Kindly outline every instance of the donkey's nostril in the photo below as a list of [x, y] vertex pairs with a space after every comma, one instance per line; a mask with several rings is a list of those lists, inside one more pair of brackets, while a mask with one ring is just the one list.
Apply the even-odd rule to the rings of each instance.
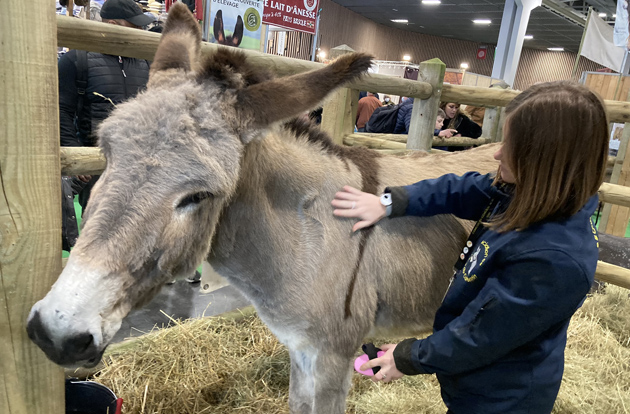
[[93, 336], [88, 333], [82, 333], [68, 339], [65, 343], [64, 350], [65, 348], [66, 352], [72, 355], [79, 354], [79, 355], [83, 353], [89, 349], [93, 342]]
[[44, 326], [39, 312], [35, 312], [30, 319], [27, 324], [27, 331], [29, 338], [39, 346], [45, 351], [53, 347], [53, 343], [49, 336], [47, 331]]

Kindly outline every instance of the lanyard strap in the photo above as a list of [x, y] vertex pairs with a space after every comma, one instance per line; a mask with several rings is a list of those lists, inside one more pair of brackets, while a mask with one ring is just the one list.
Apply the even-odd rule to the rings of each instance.
[[472, 248], [481, 236], [488, 229], [482, 224], [485, 222], [491, 217], [499, 203], [499, 197], [493, 197], [490, 202], [473, 228], [457, 261], [454, 267], [454, 271], [456, 272], [462, 269], [472, 252]]

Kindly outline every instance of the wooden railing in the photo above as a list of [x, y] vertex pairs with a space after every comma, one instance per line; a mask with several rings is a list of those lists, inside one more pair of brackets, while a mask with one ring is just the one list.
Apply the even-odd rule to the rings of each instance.
[[[476, 139], [462, 138], [441, 139], [433, 137], [434, 125], [437, 112], [437, 103], [441, 100], [490, 107], [506, 106], [518, 93], [517, 91], [446, 84], [442, 83], [445, 66], [441, 61], [434, 59], [420, 64], [419, 78], [426, 81], [416, 81], [375, 74], [366, 75], [333, 94], [324, 107], [322, 128], [328, 131], [338, 143], [357, 144], [391, 150], [429, 149], [433, 146], [482, 144], [495, 140], [491, 138]], [[160, 34], [140, 31], [123, 27], [61, 16], [57, 16], [58, 44], [67, 47], [147, 59], [152, 59], [160, 39]], [[396, 136], [384, 134], [354, 134], [353, 130], [356, 113], [356, 98], [360, 89], [416, 98], [409, 134]], [[61, 173], [65, 175], [98, 174], [105, 168], [105, 160], [97, 148], [61, 148]], [[242, 50], [250, 64], [256, 68], [272, 72], [278, 76], [287, 76], [319, 68], [322, 64], [260, 53], [255, 51]], [[630, 289], [630, 270], [601, 262], [597, 272], [598, 278]], [[630, 207], [630, 188], [605, 183], [598, 192], [602, 201]], [[630, 104], [625, 102], [605, 101], [610, 120], [620, 122], [630, 121]], [[203, 42], [201, 49], [202, 55], [210, 55], [223, 46]]]

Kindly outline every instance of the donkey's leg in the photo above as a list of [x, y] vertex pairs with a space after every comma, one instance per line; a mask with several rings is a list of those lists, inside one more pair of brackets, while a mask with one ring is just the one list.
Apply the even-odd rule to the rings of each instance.
[[313, 370], [315, 354], [302, 351], [293, 350], [289, 350], [291, 365], [289, 393], [289, 405], [291, 414], [311, 414], [312, 412], [314, 397], [314, 385]]
[[345, 413], [346, 403], [346, 398], [351, 384], [352, 366], [352, 357], [333, 353], [329, 350], [319, 351], [316, 360], [316, 365], [313, 371], [315, 382], [315, 390], [313, 414], [341, 414]]

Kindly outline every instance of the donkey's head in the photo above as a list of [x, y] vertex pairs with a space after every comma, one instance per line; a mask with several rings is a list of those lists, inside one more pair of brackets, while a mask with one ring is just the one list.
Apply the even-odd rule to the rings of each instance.
[[99, 129], [100, 146], [107, 159], [107, 167], [92, 191], [90, 202], [85, 212], [82, 232], [64, 270], [46, 297], [32, 307], [27, 328], [30, 338], [38, 344], [54, 362], [64, 365], [95, 365], [128, 312], [152, 298], [167, 280], [191, 273], [207, 254], [219, 215], [236, 189], [242, 154], [249, 141], [261, 136], [263, 129], [273, 123], [312, 108], [332, 89], [364, 72], [370, 64], [370, 57], [363, 55], [347, 56], [318, 71], [274, 80], [249, 66], [243, 53], [221, 49], [202, 63], [196, 62], [200, 44], [199, 25], [183, 3], [176, 3], [171, 10], [151, 71], [147, 90], [132, 101], [119, 105]]

